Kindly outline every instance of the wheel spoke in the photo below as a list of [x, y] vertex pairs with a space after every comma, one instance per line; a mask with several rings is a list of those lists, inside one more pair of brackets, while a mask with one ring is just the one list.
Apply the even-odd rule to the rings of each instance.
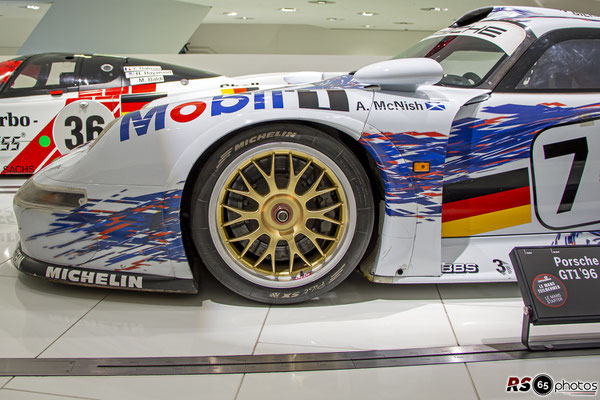
[[269, 192], [272, 193], [278, 189], [275, 180], [275, 152], [271, 156], [271, 169], [269, 175], [252, 159], [252, 163], [255, 167], [261, 174], [267, 183], [269, 187]]
[[259, 228], [258, 228], [253, 231], [244, 235], [233, 238], [228, 238], [227, 241], [229, 243], [233, 243], [242, 241], [247, 240], [249, 240], [253, 242], [261, 236], [264, 232]]
[[338, 189], [336, 186], [332, 186], [332, 187], [327, 188], [320, 190], [319, 190], [315, 192], [315, 196], [318, 196], [335, 191]]
[[305, 203], [309, 200], [317, 196], [317, 188], [320, 183], [325, 175], [326, 170], [323, 170], [319, 176], [313, 183], [311, 186], [300, 198], [303, 203]]
[[245, 191], [229, 188], [227, 188], [227, 191], [244, 197], [249, 198], [260, 204], [261, 204], [262, 200], [262, 196], [260, 196], [257, 192], [252, 189], [251, 191]]
[[317, 241], [312, 238], [312, 237], [304, 235], [312, 242], [313, 245], [321, 255], [322, 256], [324, 256], [325, 255], [323, 251]]
[[305, 219], [307, 220], [312, 219], [316, 219], [326, 221], [335, 224], [340, 225], [343, 223], [340, 221], [324, 215], [342, 206], [343, 204], [342, 202], [338, 202], [332, 205], [331, 205], [319, 210], [307, 210], [305, 214], [306, 215]]
[[262, 235], [262, 233], [260, 229], [256, 229], [256, 230], [252, 232], [251, 236], [248, 238], [248, 242], [247, 244], [242, 251], [238, 256], [238, 259], [242, 259], [255, 241]]
[[331, 218], [324, 215], [325, 213], [319, 211], [313, 212], [310, 211], [306, 213], [306, 222], [310, 219], [314, 219], [323, 221], [331, 223], [337, 225], [343, 225], [342, 221]]
[[315, 243], [317, 239], [321, 239], [335, 242], [336, 244], [339, 240], [334, 236], [329, 236], [321, 233], [315, 232], [307, 228], [305, 228], [300, 232], [308, 238], [314, 243]]
[[227, 189], [230, 191], [249, 197], [254, 200], [260, 203], [260, 198], [261, 200], [263, 196], [258, 193], [248, 181], [241, 170], [238, 170], [237, 172], [244, 182], [245, 185], [248, 190], [248, 192], [236, 191], [233, 190], [235, 189]]
[[312, 263], [306, 259], [304, 255], [302, 253], [298, 248], [295, 242], [295, 238], [293, 237], [289, 239], [288, 238], [287, 242], [289, 249], [289, 270], [290, 276], [293, 272], [293, 270], [294, 256], [297, 255], [305, 262], [307, 266], [312, 266]]
[[312, 160], [308, 160], [302, 170], [297, 174], [294, 173], [293, 158], [291, 152], [289, 155], [289, 165], [290, 175], [288, 185], [287, 187], [288, 191], [295, 192], [296, 187], [300, 179], [308, 169], [312, 162]]
[[277, 242], [274, 238], [270, 237], [270, 241], [268, 247], [254, 264], [253, 267], [255, 268], [259, 266], [265, 258], [269, 255], [271, 255], [271, 261], [273, 273], [275, 273], [275, 251], [277, 243]]
[[222, 227], [226, 227], [241, 222], [251, 220], [259, 220], [260, 215], [258, 210], [253, 211], [249, 211], [243, 210], [223, 204], [222, 207], [239, 215], [239, 217], [233, 220], [228, 221], [222, 224]]

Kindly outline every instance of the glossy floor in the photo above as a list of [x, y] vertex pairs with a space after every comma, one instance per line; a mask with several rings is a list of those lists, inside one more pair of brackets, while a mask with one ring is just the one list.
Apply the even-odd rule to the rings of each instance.
[[[523, 306], [516, 284], [395, 286], [373, 284], [356, 274], [321, 299], [294, 306], [276, 307], [253, 303], [231, 293], [208, 275], [204, 276], [200, 294], [192, 296], [110, 291], [61, 285], [26, 276], [15, 270], [9, 260], [19, 236], [11, 206], [13, 195], [0, 193], [0, 358], [188, 356], [292, 353], [411, 348], [519, 341]], [[70, 398], [93, 399], [301, 399], [498, 398], [535, 397], [531, 392], [524, 394], [505, 391], [509, 376], [523, 377], [546, 373], [556, 380], [575, 381], [600, 381], [600, 356], [587, 356], [576, 358], [542, 359], [357, 370], [233, 375], [144, 376], [128, 377], [0, 377], [0, 399], [55, 399]], [[590, 325], [569, 327], [575, 331], [598, 332], [600, 328]], [[560, 328], [546, 328], [543, 333], [554, 333]], [[559, 393], [551, 396], [566, 397]]]

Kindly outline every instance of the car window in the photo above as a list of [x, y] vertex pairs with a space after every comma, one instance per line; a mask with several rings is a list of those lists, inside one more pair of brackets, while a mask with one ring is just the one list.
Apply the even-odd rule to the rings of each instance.
[[14, 59], [0, 63], [0, 92], [4, 87], [14, 70], [16, 70], [23, 60], [21, 59]]
[[120, 59], [115, 57], [97, 56], [83, 58], [80, 76], [80, 81], [81, 89], [84, 90], [84, 86], [102, 84], [106, 84], [114, 82], [115, 86], [121, 86], [120, 76], [121, 78], [121, 70], [124, 59]]
[[600, 89], [600, 39], [577, 39], [573, 40], [566, 40], [555, 44], [547, 49], [529, 70], [518, 84], [515, 89], [555, 89], [559, 90], [578, 89]]
[[77, 86], [77, 80], [75, 71], [76, 65], [76, 61], [72, 60], [60, 59], [48, 60], [45, 56], [28, 61], [18, 73], [10, 85], [9, 91], [21, 91], [24, 89], [45, 89], [64, 88]]

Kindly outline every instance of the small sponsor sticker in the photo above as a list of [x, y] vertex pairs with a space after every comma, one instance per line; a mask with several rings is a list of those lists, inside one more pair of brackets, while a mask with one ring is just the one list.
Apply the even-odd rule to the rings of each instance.
[[162, 76], [148, 76], [135, 78], [131, 78], [130, 81], [131, 85], [137, 85], [155, 83], [159, 83], [164, 82], [164, 76], [160, 75]]
[[147, 76], [168, 76], [173, 75], [173, 74], [172, 70], [147, 70], [143, 71], [135, 71], [125, 72], [125, 77], [129, 79], [130, 78], [142, 77]]
[[156, 70], [161, 70], [163, 69], [159, 66], [125, 66], [124, 69], [125, 72], [137, 71]]
[[128, 274], [121, 274], [109, 272], [83, 270], [52, 266], [48, 266], [45, 273], [46, 278], [74, 283], [83, 284], [118, 287], [124, 288], [143, 289], [143, 277], [138, 275]]
[[434, 111], [442, 111], [446, 109], [445, 105], [440, 102], [426, 102], [425, 105], [426, 103], [427, 110]]

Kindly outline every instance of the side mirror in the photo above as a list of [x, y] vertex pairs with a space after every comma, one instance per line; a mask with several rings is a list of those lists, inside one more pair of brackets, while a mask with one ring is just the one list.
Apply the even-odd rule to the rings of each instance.
[[404, 91], [415, 91], [419, 85], [434, 84], [440, 81], [443, 76], [443, 67], [436, 61], [429, 58], [408, 58], [406, 59], [396, 59], [384, 61], [369, 65], [358, 70], [354, 75], [354, 79], [360, 82], [368, 84], [379, 85], [382, 89], [386, 89]]

